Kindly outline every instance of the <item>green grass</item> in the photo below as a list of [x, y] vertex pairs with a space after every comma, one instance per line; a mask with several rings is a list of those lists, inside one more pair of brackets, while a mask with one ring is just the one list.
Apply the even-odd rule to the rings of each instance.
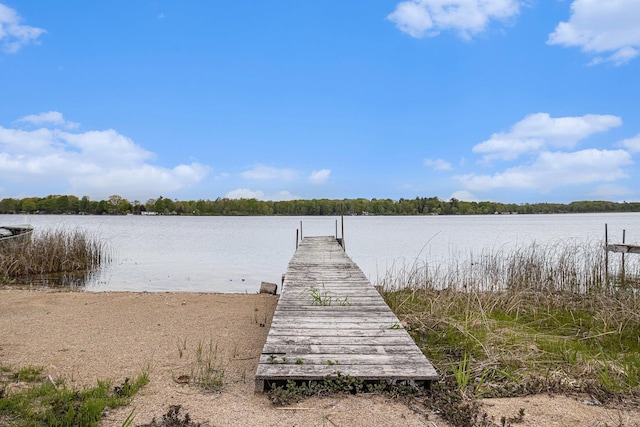
[[[386, 300], [409, 325], [412, 335], [425, 354], [444, 375], [453, 375], [464, 388], [482, 379], [482, 386], [473, 388], [477, 394], [487, 396], [515, 395], [541, 391], [544, 386], [584, 390], [594, 386], [604, 393], [640, 391], [640, 322], [638, 318], [638, 301], [631, 295], [619, 298], [604, 295], [594, 296], [583, 295], [579, 298], [565, 294], [528, 293], [508, 290], [503, 292], [416, 291], [406, 290], [386, 294]], [[403, 310], [402, 304], [411, 304], [411, 310]]]
[[320, 397], [338, 393], [344, 393], [355, 394], [367, 391], [364, 382], [360, 379], [337, 372], [334, 377], [326, 376], [321, 380], [317, 380], [297, 382], [289, 380], [284, 384], [280, 385], [272, 384], [268, 394], [273, 403], [277, 405], [288, 405], [309, 397], [314, 396]]
[[308, 293], [312, 301], [312, 305], [326, 306], [330, 306], [333, 300], [333, 298], [330, 294], [325, 288], [324, 284], [322, 284], [322, 291], [314, 286], [313, 286], [307, 290]]
[[311, 299], [311, 304], [321, 306], [330, 306], [334, 302], [339, 305], [345, 307], [351, 307], [352, 303], [349, 301], [348, 296], [341, 298], [332, 295], [329, 291], [325, 289], [325, 285], [322, 283], [322, 290], [321, 290], [314, 286], [312, 286], [304, 291]]
[[[148, 383], [148, 373], [144, 372], [131, 382], [128, 378], [119, 385], [112, 388], [111, 382], [98, 380], [96, 386], [80, 389], [70, 388], [66, 386], [62, 380], [54, 382], [41, 376], [42, 369], [38, 367], [26, 367], [8, 376], [9, 378], [0, 388], [0, 420], [14, 426], [35, 426], [44, 425], [65, 427], [78, 426], [96, 426], [103, 415], [105, 408], [115, 408], [128, 405], [133, 397], [141, 387]], [[30, 387], [11, 389], [7, 387], [9, 382], [17, 380], [30, 382]]]
[[192, 355], [188, 351], [186, 339], [178, 340], [178, 354], [180, 359], [186, 359], [187, 366], [184, 368], [188, 373], [177, 374], [176, 378], [187, 378], [185, 382], [198, 387], [205, 391], [219, 391], [223, 388], [226, 370], [219, 353], [217, 344], [211, 339], [207, 341], [202, 340], [198, 341]]
[[43, 367], [28, 366], [23, 368], [12, 374], [11, 378], [19, 382], [34, 382], [39, 381], [43, 379], [42, 373]]

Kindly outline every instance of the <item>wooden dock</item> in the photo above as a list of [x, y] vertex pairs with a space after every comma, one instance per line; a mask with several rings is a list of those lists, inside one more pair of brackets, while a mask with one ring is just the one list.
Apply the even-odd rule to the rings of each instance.
[[618, 244], [607, 244], [605, 249], [610, 252], [619, 253], [626, 254], [624, 253], [636, 254], [640, 254], [640, 245]]
[[347, 375], [367, 381], [386, 380], [425, 382], [437, 380], [438, 376], [432, 365], [422, 353], [394, 314], [360, 269], [347, 255], [334, 237], [305, 237], [300, 244], [289, 264], [281, 293], [256, 373], [256, 392], [262, 392], [271, 382], [313, 380], [319, 380], [327, 376]]

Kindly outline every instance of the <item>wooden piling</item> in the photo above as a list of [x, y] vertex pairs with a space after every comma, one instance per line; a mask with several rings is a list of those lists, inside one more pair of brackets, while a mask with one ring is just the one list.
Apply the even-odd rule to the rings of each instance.
[[344, 232], [344, 212], [343, 208], [344, 204], [342, 202], [341, 207], [341, 243], [342, 249], [346, 251], [345, 245]]
[[[625, 284], [625, 275], [626, 277], [625, 270], [625, 253], [622, 253], [622, 257], [621, 262], [622, 262], [621, 267], [621, 280], [623, 287]], [[622, 242], [623, 246], [625, 244], [626, 230], [623, 229], [623, 233]]]
[[604, 247], [605, 251], [605, 286], [608, 290], [609, 286], [609, 257], [608, 252], [609, 254], [608, 233], [608, 226], [605, 222], [605, 243]]

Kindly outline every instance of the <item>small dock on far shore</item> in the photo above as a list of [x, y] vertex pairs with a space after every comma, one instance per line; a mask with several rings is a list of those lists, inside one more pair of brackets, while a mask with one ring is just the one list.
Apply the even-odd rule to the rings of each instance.
[[300, 243], [288, 266], [281, 293], [256, 373], [256, 392], [263, 392], [270, 384], [289, 380], [298, 381], [321, 380], [327, 376], [336, 377], [340, 374], [368, 381], [388, 380], [427, 383], [438, 379], [438, 374], [359, 267], [349, 258], [335, 237], [305, 237]]

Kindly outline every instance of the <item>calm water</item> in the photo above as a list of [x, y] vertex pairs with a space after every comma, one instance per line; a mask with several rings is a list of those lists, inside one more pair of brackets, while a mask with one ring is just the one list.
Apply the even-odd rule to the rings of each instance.
[[[295, 248], [295, 237], [301, 221], [303, 235], [335, 235], [337, 217], [215, 217], [67, 216], [0, 216], [0, 224], [30, 223], [38, 229], [53, 228], [79, 228], [95, 234], [107, 242], [114, 257], [114, 262], [88, 281], [86, 288], [92, 291], [142, 291], [257, 292], [261, 281], [279, 283]], [[640, 243], [640, 214], [516, 215], [396, 217], [344, 217], [346, 251], [373, 282], [383, 277], [388, 268], [413, 262], [416, 258], [430, 262], [446, 262], [451, 259], [466, 259], [490, 250], [506, 250], [515, 246], [525, 246], [533, 242], [544, 244], [571, 239], [583, 242], [603, 239], [605, 222], [609, 227], [610, 242], [621, 242], [624, 228], [627, 243]]]

